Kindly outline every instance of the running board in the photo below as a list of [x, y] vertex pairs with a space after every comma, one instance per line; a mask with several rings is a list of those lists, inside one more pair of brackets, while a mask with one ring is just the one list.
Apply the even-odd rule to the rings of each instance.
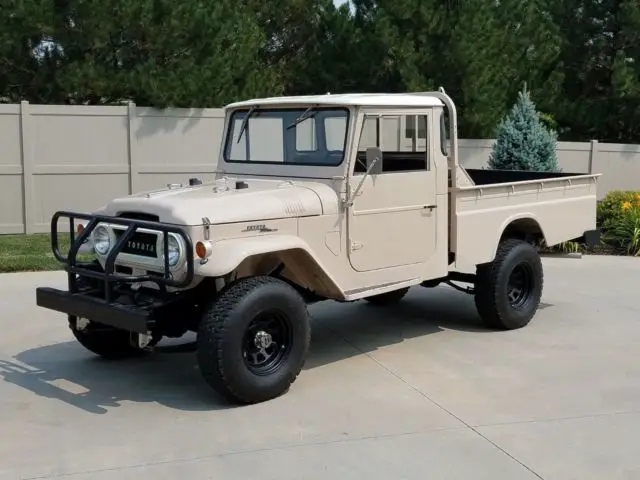
[[388, 292], [398, 290], [403, 288], [412, 287], [420, 284], [421, 280], [415, 277], [414, 279], [398, 282], [387, 283], [373, 287], [367, 287], [359, 289], [350, 290], [345, 292], [345, 301], [353, 301]]

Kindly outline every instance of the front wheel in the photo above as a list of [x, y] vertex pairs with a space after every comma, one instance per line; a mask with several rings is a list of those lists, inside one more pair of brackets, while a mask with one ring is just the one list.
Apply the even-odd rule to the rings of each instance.
[[271, 277], [251, 277], [235, 282], [207, 307], [199, 326], [197, 358], [200, 370], [207, 383], [220, 394], [232, 401], [244, 404], [257, 403], [277, 397], [288, 391], [303, 367], [310, 344], [310, 319], [304, 299], [287, 282]]
[[489, 327], [507, 330], [518, 329], [527, 325], [535, 314], [539, 306], [543, 288], [543, 270], [539, 254], [534, 246], [524, 241], [516, 239], [508, 239], [500, 243], [494, 261], [490, 264], [478, 266], [476, 274], [475, 295], [475, 304], [482, 319]]

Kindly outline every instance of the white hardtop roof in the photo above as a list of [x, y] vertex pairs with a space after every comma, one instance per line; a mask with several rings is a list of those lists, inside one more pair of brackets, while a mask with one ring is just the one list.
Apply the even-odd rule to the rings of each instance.
[[348, 106], [397, 107], [426, 107], [443, 106], [442, 101], [437, 98], [426, 93], [403, 93], [399, 94], [363, 93], [358, 94], [333, 94], [302, 96], [274, 97], [253, 99], [229, 104], [224, 108], [249, 108], [253, 106], [265, 107], [279, 105], [295, 105], [299, 104], [308, 105], [330, 105], [337, 106], [344, 105]]

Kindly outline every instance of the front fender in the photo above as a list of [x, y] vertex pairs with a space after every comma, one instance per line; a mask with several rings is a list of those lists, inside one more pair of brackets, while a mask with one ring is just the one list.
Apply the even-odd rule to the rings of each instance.
[[295, 235], [273, 235], [231, 239], [218, 241], [213, 244], [212, 253], [205, 264], [201, 264], [197, 259], [194, 271], [196, 275], [207, 277], [221, 277], [234, 271], [245, 259], [264, 254], [286, 252], [295, 250], [304, 252], [311, 259], [333, 284], [338, 285], [311, 250], [307, 243]]

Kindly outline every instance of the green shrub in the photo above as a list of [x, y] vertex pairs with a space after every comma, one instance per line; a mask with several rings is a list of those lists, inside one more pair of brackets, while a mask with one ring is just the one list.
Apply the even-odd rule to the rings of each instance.
[[552, 114], [545, 113], [540, 111], [539, 116], [540, 120], [545, 127], [550, 131], [557, 131], [558, 127], [557, 122]]
[[580, 253], [582, 250], [582, 246], [580, 243], [573, 241], [568, 241], [560, 244], [556, 246], [555, 250], [565, 253]]
[[604, 240], [609, 243], [623, 249], [629, 255], [640, 256], [640, 193], [636, 193], [629, 198], [631, 199], [626, 199], [618, 204], [618, 209], [612, 204], [610, 209], [613, 213], [607, 220], [607, 227], [604, 233]]
[[602, 201], [598, 203], [597, 210], [597, 226], [604, 232], [610, 231], [624, 216], [624, 212], [622, 207], [625, 202], [632, 204], [637, 201], [638, 196], [640, 192], [636, 191], [610, 191]]

